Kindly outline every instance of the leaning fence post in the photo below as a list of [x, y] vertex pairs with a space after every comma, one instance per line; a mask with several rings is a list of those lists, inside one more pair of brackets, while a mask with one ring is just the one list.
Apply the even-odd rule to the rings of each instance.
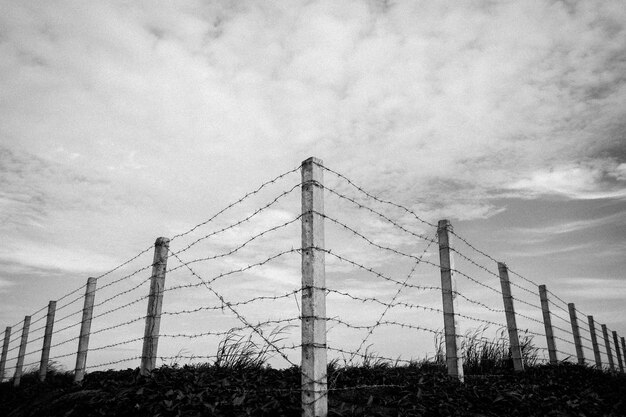
[[23, 368], [24, 359], [27, 345], [31, 316], [25, 316], [23, 326], [20, 345], [19, 350], [14, 378], [13, 383], [14, 387], [18, 387], [20, 385]]
[[56, 301], [50, 301], [48, 306], [48, 310], [43, 342], [40, 365], [39, 373], [39, 377], [40, 381], [44, 381], [46, 377], [49, 359], [53, 329], [56, 306]]
[[450, 250], [452, 226], [449, 220], [439, 220], [437, 229], [439, 246], [442, 297], [446, 351], [446, 362], [449, 375], [457, 378], [462, 382], [464, 381], [461, 348], [458, 338], [458, 328], [455, 315], [456, 301], [456, 281], [453, 274], [454, 264], [454, 260]]
[[85, 372], [88, 349], [89, 340], [92, 317], [95, 295], [97, 279], [92, 277], [90, 277], [87, 282], [84, 303], [79, 340], [74, 378], [74, 383], [79, 383], [83, 380]]
[[583, 349], [579, 329], [576, 312], [575, 305], [574, 303], [568, 303], [569, 312], [572, 331], [578, 363], [583, 366], [585, 362]]
[[0, 358], [0, 382], [4, 381], [4, 377], [6, 362], [11, 334], [11, 330], [12, 330], [11, 326], [6, 326], [5, 333], [3, 343], [2, 352]]
[[[626, 341], [624, 337], [621, 337], [621, 342], [623, 357], [624, 362], [626, 362]], [[626, 366], [626, 363], [625, 364]]]
[[323, 174], [322, 161], [315, 158], [309, 158], [302, 163], [302, 213], [301, 222], [302, 244], [302, 316], [301, 320], [302, 330], [301, 364], [302, 376], [302, 416], [307, 417], [327, 417], [327, 374], [325, 276]]
[[547, 289], [545, 285], [539, 285], [539, 292], [541, 303], [544, 325], [549, 356], [549, 360], [551, 364], [555, 364], [558, 362], [556, 346], [551, 320], [548, 296], [547, 293]]
[[156, 367], [156, 363], [162, 304], [170, 239], [163, 237], [159, 237], [155, 243], [154, 256], [153, 260], [151, 281], [146, 318], [143, 344], [140, 371], [141, 375], [147, 375]]
[[589, 329], [591, 337], [592, 345], [596, 367], [600, 370], [602, 367], [601, 355], [598, 344], [594, 321], [593, 316], [589, 315], [588, 318]]
[[611, 350], [607, 326], [604, 324], [601, 325], [602, 329], [603, 335], [607, 355], [609, 364], [609, 368], [614, 371], [614, 363]]
[[624, 365], [622, 359], [622, 355], [620, 349], [620, 345], [618, 336], [616, 331], [612, 332], [616, 353], [617, 358], [618, 362], [618, 365], [620, 372], [624, 373]]
[[500, 280], [505, 311], [509, 341], [514, 368], [515, 371], [523, 371], [524, 367], [522, 357], [521, 347], [519, 341], [518, 331], [516, 323], [516, 319], [507, 266], [503, 262], [498, 262], [498, 268]]

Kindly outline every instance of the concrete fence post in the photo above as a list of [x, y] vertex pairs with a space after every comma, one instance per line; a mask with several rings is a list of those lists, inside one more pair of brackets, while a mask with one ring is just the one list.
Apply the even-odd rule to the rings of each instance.
[[54, 320], [56, 308], [56, 301], [49, 301], [48, 309], [42, 349], [41, 356], [40, 366], [39, 371], [39, 378], [42, 383], [45, 379], [47, 374], [50, 351], [53, 331]]
[[497, 262], [501, 286], [509, 339], [509, 344], [511, 351], [511, 355], [515, 371], [523, 371], [524, 367], [522, 357], [521, 347], [519, 342], [518, 329], [516, 323], [514, 304], [510, 284], [507, 265], [501, 262]]
[[461, 347], [458, 336], [458, 328], [455, 314], [456, 306], [456, 281], [453, 273], [454, 265], [454, 260], [450, 249], [451, 245], [451, 238], [452, 226], [449, 220], [440, 220], [438, 223], [438, 237], [440, 261], [440, 267], [443, 311], [446, 353], [446, 360], [448, 375], [457, 378], [462, 382], [464, 381]]
[[610, 369], [613, 370], [615, 369], [611, 349], [607, 326], [604, 324], [601, 325], [602, 328], [603, 336], [605, 344], [606, 353], [608, 358], [609, 366]]
[[28, 336], [31, 318], [31, 316], [25, 316], [23, 324], [21, 339], [17, 361], [14, 377], [13, 383], [14, 387], [18, 387], [20, 385], [23, 369], [24, 359], [28, 340]]
[[625, 363], [625, 367], [626, 365], [626, 341], [624, 337], [621, 337], [621, 344], [623, 356], [623, 359]]
[[3, 341], [2, 352], [0, 356], [0, 381], [1, 383], [4, 379], [5, 370], [6, 366], [6, 362], [9, 346], [11, 334], [12, 329], [11, 326], [7, 326], [5, 330], [4, 340]]
[[617, 332], [615, 331], [612, 332], [613, 338], [618, 364], [619, 369], [621, 373], [624, 373], [624, 365], [620, 348], [620, 344]]
[[598, 344], [594, 321], [593, 316], [589, 315], [588, 320], [589, 329], [591, 337], [592, 345], [596, 367], [601, 370], [602, 364], [600, 350]]
[[584, 355], [577, 318], [575, 304], [573, 303], [568, 303], [568, 308], [569, 312], [572, 331], [578, 363], [578, 364], [583, 365], [585, 364], [585, 360]]
[[557, 364], [558, 360], [557, 355], [556, 345], [551, 321], [551, 317], [547, 289], [545, 285], [539, 285], [539, 292], [542, 310], [543, 319], [546, 338], [549, 356], [549, 360], [551, 364]]
[[154, 256], [153, 260], [151, 281], [146, 318], [143, 344], [140, 371], [141, 375], [147, 375], [156, 367], [156, 363], [158, 347], [158, 341], [160, 329], [160, 323], [167, 265], [167, 261], [169, 250], [169, 239], [164, 237], [159, 237], [155, 242]]
[[75, 370], [74, 378], [74, 382], [78, 383], [82, 382], [85, 373], [88, 348], [91, 325], [96, 288], [97, 278], [90, 277], [87, 282], [84, 303], [79, 339]]
[[302, 417], [326, 417], [328, 412], [327, 395], [327, 362], [326, 339], [326, 306], [324, 220], [323, 175], [322, 161], [315, 158], [309, 158], [302, 163], [302, 213], [301, 222], [302, 244], [302, 296], [302, 316], [301, 320], [302, 332], [301, 362], [302, 378]]

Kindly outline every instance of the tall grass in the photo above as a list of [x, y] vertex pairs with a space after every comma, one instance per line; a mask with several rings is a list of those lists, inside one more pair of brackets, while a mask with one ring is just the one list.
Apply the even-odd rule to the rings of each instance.
[[[482, 326], [467, 331], [462, 338], [461, 347], [464, 372], [470, 374], [486, 374], [498, 371], [513, 369], [513, 360], [508, 338], [507, 330], [503, 328], [498, 329], [494, 338], [484, 337], [490, 326]], [[532, 336], [520, 334], [520, 343], [522, 360], [525, 367], [531, 367], [539, 363], [539, 349], [534, 345]], [[445, 364], [445, 339], [442, 331], [435, 338], [436, 351], [435, 362]]]

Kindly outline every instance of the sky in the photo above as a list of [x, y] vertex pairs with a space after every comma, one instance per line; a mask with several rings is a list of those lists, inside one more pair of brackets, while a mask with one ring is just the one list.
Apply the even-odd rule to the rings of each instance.
[[[625, 336], [626, 262], [626, 13], [621, 0], [428, 2], [424, 1], [66, 1], [0, 0], [0, 234], [0, 324], [11, 325], [82, 284], [88, 276], [100, 276], [151, 245], [158, 236], [172, 237], [195, 226], [266, 181], [293, 169], [313, 155], [375, 196], [405, 206], [430, 223], [449, 218], [457, 234], [534, 283], [546, 284], [553, 293]], [[334, 195], [327, 195], [327, 207], [391, 247], [407, 247], [407, 237], [396, 227], [386, 228]], [[300, 197], [291, 195], [244, 231], [250, 236], [298, 215]], [[357, 236], [328, 224], [328, 240], [362, 261], [371, 260], [384, 271], [388, 255], [365, 255], [344, 242]], [[279, 288], [288, 280], [286, 263], [260, 274], [271, 281], [260, 286]], [[299, 247], [298, 224], [290, 233], [265, 245], [266, 256], [284, 244]], [[368, 288], [371, 294], [382, 294], [380, 285], [355, 277], [341, 281], [347, 291]], [[494, 271], [496, 263], [465, 246], [468, 257]], [[359, 192], [328, 171], [324, 175], [343, 192]], [[223, 288], [252, 291], [260, 285], [242, 280]], [[406, 215], [379, 204], [380, 210], [400, 222], [408, 222]], [[269, 195], [239, 212], [243, 217], [274, 198]], [[343, 269], [327, 254], [329, 276]], [[297, 170], [289, 179], [277, 194], [299, 183]], [[419, 221], [412, 230], [430, 235], [434, 232]], [[239, 232], [220, 241], [223, 245], [245, 235]], [[193, 295], [180, 295], [180, 304], [190, 303]], [[270, 305], [249, 314], [279, 310]], [[298, 281], [297, 255], [291, 265]], [[389, 273], [405, 274], [397, 264]]]

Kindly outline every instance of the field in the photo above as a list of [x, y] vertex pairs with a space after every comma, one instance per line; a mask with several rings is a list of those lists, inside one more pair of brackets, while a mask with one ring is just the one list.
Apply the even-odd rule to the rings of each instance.
[[[532, 366], [522, 373], [515, 373], [505, 367], [493, 368], [488, 372], [468, 374], [464, 383], [450, 379], [439, 362], [425, 362], [404, 366], [375, 361], [359, 366], [337, 366], [336, 362], [329, 365], [329, 416], [626, 416], [626, 376], [566, 363], [554, 366], [544, 365]], [[258, 416], [300, 416], [299, 372], [297, 368], [278, 370], [252, 363], [227, 363], [222, 365], [165, 366], [155, 370], [149, 378], [140, 376], [137, 369], [89, 373], [81, 386], [73, 385], [70, 373], [51, 371], [46, 383], [38, 383], [33, 372], [24, 376], [21, 387], [15, 390], [9, 382], [0, 385], [0, 415], [10, 417], [43, 416]]]

